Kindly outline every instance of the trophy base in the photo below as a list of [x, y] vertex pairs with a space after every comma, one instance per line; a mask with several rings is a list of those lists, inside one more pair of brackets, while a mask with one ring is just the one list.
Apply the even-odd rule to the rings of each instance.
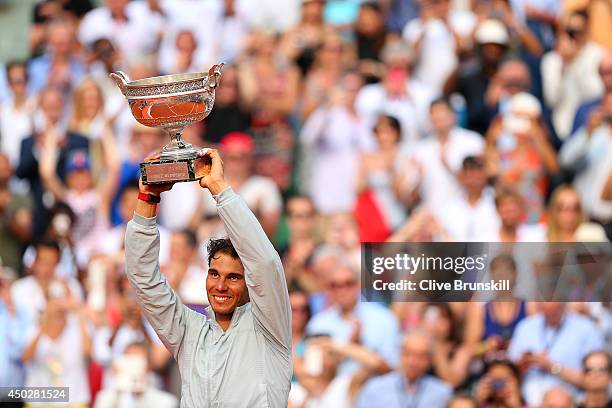
[[198, 157], [175, 159], [163, 159], [149, 162], [141, 163], [140, 167], [143, 184], [147, 185], [166, 184], [170, 184], [178, 182], [187, 182], [199, 180], [210, 173], [212, 163], [210, 157], [206, 156]]

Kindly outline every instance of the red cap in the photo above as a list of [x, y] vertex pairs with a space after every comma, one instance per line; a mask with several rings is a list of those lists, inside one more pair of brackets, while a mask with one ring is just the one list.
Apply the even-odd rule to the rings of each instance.
[[230, 132], [221, 139], [219, 147], [224, 152], [232, 152], [239, 151], [246, 152], [250, 153], [254, 151], [255, 146], [252, 137], [245, 133], [238, 131]]

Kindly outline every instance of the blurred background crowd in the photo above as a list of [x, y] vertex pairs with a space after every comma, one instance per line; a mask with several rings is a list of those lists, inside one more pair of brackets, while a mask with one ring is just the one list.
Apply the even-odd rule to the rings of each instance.
[[[68, 386], [72, 407], [178, 407], [180, 381], [177, 366], [145, 319], [125, 276], [122, 236], [136, 204], [140, 161], [170, 140], [160, 131], [137, 124], [109, 73], [121, 69], [133, 80], [170, 73], [204, 71], [217, 62], [226, 63], [211, 116], [185, 130], [184, 138], [195, 145], [220, 148], [228, 182], [244, 197], [281, 255], [289, 285], [293, 320], [294, 376], [289, 406], [293, 408], [392, 407], [610, 407], [612, 321], [609, 303], [591, 302], [533, 304], [513, 297], [485, 303], [360, 303], [360, 241], [608, 242], [612, 235], [612, 1], [601, 0], [43, 0], [33, 7], [30, 18], [16, 23], [30, 27], [27, 44], [16, 40], [12, 46], [27, 50], [28, 60], [0, 62], [0, 386]], [[211, 195], [194, 183], [181, 183], [165, 194], [159, 209], [162, 271], [186, 305], [205, 314], [205, 241], [224, 234]], [[502, 273], [515, 273], [516, 260], [500, 255], [491, 266]], [[1, 0], [0, 13], [8, 13], [17, 1]], [[3, 41], [11, 41], [11, 31], [2, 27]]]

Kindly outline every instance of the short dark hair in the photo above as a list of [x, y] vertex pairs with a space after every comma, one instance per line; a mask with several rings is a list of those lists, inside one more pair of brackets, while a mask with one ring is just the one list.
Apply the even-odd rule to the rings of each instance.
[[445, 96], [441, 96], [436, 98], [430, 103], [429, 107], [430, 111], [436, 106], [441, 104], [445, 105], [451, 110], [453, 110], [453, 107], [449, 97]]
[[289, 282], [288, 287], [288, 293], [291, 297], [291, 294], [301, 294], [305, 296], [308, 300], [306, 307], [307, 321], [311, 320], [312, 314], [312, 310], [310, 304], [310, 297], [308, 292], [301, 286], [297, 280], [294, 279]]
[[397, 117], [390, 115], [380, 115], [377, 120], [375, 125], [373, 131], [376, 132], [381, 121], [386, 121], [389, 126], [395, 131], [397, 132], [397, 138], [396, 142], [400, 142], [402, 138], [402, 128], [401, 123]]
[[212, 260], [218, 252], [219, 253], [228, 255], [234, 259], [240, 259], [238, 254], [229, 238], [221, 238], [219, 239], [210, 239], [207, 245], [208, 261], [208, 265], [210, 266]]
[[10, 74], [10, 71], [16, 68], [21, 68], [24, 70], [26, 82], [29, 78], [26, 62], [20, 61], [14, 60], [16, 61], [11, 61], [6, 64], [5, 67], [6, 74], [7, 78], [7, 82]]
[[381, 5], [374, 1], [366, 1], [361, 4], [360, 8], [363, 9], [369, 9], [377, 13], [381, 14], [382, 10]]
[[55, 240], [49, 237], [44, 237], [34, 242], [34, 246], [37, 251], [37, 253], [40, 248], [46, 248], [51, 249], [57, 252], [59, 256], [61, 251], [60, 246], [57, 240]]
[[178, 231], [176, 232], [184, 237], [185, 237], [187, 244], [190, 248], [194, 248], [197, 246], [198, 242], [196, 232], [189, 228], [185, 228]]
[[485, 165], [484, 163], [484, 159], [482, 157], [478, 156], [468, 156], [466, 157], [465, 157], [462, 163], [462, 169], [464, 170], [483, 169]]
[[511, 372], [513, 376], [517, 381], [521, 382], [521, 374], [518, 368], [514, 363], [509, 360], [505, 359], [495, 359], [486, 363], [485, 372], [488, 372], [492, 368], [496, 366], [500, 366], [507, 367]]

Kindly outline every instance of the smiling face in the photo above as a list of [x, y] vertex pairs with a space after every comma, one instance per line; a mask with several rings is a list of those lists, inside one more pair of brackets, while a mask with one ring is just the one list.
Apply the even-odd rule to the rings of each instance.
[[210, 304], [215, 314], [217, 321], [227, 321], [231, 320], [234, 310], [248, 302], [249, 298], [244, 275], [244, 267], [240, 261], [227, 254], [219, 252], [211, 259], [206, 281], [206, 288]]

